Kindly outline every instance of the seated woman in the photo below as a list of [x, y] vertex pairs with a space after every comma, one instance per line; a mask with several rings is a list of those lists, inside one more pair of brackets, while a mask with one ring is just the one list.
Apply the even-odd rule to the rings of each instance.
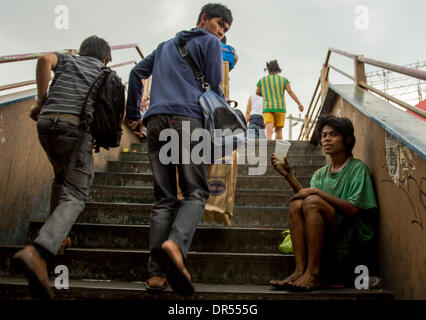
[[372, 184], [367, 167], [361, 160], [353, 158], [352, 152], [355, 142], [354, 129], [350, 120], [346, 118], [338, 118], [332, 115], [325, 115], [319, 118], [317, 130], [323, 152], [330, 156], [331, 163], [321, 168], [314, 173], [310, 183], [310, 188], [303, 188], [293, 175], [286, 158], [281, 162], [272, 154], [272, 163], [277, 171], [284, 176], [296, 194], [290, 200], [290, 228], [296, 266], [294, 273], [281, 281], [271, 280], [270, 284], [278, 288], [302, 291], [306, 291], [320, 288], [325, 282], [354, 287], [355, 267], [359, 265], [367, 265], [371, 272], [375, 266], [373, 262], [375, 255], [373, 251], [377, 233], [376, 210], [377, 206]]

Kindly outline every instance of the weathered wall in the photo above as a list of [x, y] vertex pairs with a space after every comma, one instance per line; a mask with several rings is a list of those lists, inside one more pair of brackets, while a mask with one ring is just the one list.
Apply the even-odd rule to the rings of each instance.
[[[48, 216], [50, 197], [50, 188], [53, 177], [52, 168], [45, 153], [39, 143], [35, 122], [28, 117], [32, 100], [25, 100], [0, 106], [0, 244], [22, 244], [26, 239], [30, 217], [40, 219]], [[108, 160], [117, 160], [120, 148], [116, 148], [109, 151], [103, 150], [99, 153], [94, 155], [95, 171], [104, 171]], [[129, 146], [132, 141], [137, 143], [137, 139], [126, 126], [122, 141], [122, 146]]]
[[364, 161], [368, 166], [374, 182], [380, 211], [380, 271], [384, 287], [393, 291], [397, 299], [426, 299], [426, 163], [422, 158], [389, 134], [379, 125], [352, 106], [342, 98], [338, 97], [333, 105], [332, 112], [338, 116], [346, 116], [353, 122], [357, 141], [354, 150], [354, 156]]

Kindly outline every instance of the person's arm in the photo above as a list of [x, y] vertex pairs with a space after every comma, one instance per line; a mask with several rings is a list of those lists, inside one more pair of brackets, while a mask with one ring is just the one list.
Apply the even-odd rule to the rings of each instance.
[[256, 90], [256, 94], [259, 96], [262, 96], [261, 89], [261, 88], [259, 85]]
[[51, 53], [43, 55], [39, 57], [37, 61], [36, 72], [36, 79], [38, 98], [37, 96], [36, 104], [31, 107], [30, 114], [31, 119], [37, 121], [39, 114], [44, 103], [47, 98], [47, 92], [51, 78], [51, 71], [55, 69], [58, 63], [58, 59], [56, 55]]
[[356, 207], [349, 201], [338, 198], [321, 190], [317, 188], [303, 188], [290, 199], [290, 202], [296, 200], [300, 199], [304, 199], [311, 195], [316, 195], [320, 197], [333, 207], [339, 211], [350, 216], [354, 215], [359, 212], [360, 209]]
[[274, 167], [287, 181], [295, 193], [297, 194], [303, 187], [293, 174], [291, 170], [290, 166], [286, 158], [283, 159], [283, 162], [280, 162], [278, 158], [276, 157], [274, 153], [273, 152], [271, 159], [271, 161]]
[[248, 123], [251, 111], [251, 98], [249, 98], [246, 109], [246, 114], [245, 119], [246, 117], [246, 122]]
[[155, 59], [155, 55], [156, 51], [152, 53], [137, 64], [131, 71], [129, 75], [128, 95], [127, 99], [126, 110], [126, 119], [130, 121], [134, 124], [132, 121], [137, 121], [141, 120], [140, 105], [144, 86], [143, 85], [142, 80], [147, 79], [152, 73], [153, 66]]
[[304, 108], [295, 94], [292, 90], [289, 83], [286, 84], [286, 89], [288, 93], [291, 97], [298, 105], [300, 111], [303, 112]]

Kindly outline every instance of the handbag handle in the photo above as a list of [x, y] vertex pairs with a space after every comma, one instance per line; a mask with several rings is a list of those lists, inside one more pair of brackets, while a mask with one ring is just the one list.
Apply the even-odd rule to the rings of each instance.
[[199, 69], [190, 55], [188, 50], [185, 44], [181, 45], [179, 45], [179, 51], [183, 59], [185, 60], [192, 70], [197, 80], [201, 82], [203, 89], [211, 88], [210, 84], [205, 80], [205, 76], [204, 75]]

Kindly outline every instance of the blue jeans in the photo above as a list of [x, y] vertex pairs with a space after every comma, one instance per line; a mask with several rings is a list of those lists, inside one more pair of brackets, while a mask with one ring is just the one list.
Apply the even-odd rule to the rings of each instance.
[[[151, 213], [150, 240], [150, 251], [160, 248], [163, 242], [169, 239], [174, 241], [180, 248], [185, 260], [195, 232], [203, 216], [205, 205], [210, 193], [208, 185], [206, 168], [204, 164], [194, 164], [191, 159], [189, 164], [182, 164], [181, 160], [178, 164], [163, 164], [160, 160], [159, 154], [162, 146], [166, 144], [166, 141], [159, 141], [160, 132], [165, 129], [175, 129], [179, 137], [180, 144], [182, 140], [182, 134], [185, 130], [182, 126], [182, 121], [190, 121], [190, 132], [197, 128], [202, 128], [201, 120], [190, 117], [167, 115], [153, 115], [147, 119], [148, 143], [148, 152], [154, 178], [154, 184], [155, 204]], [[166, 277], [163, 269], [150, 257], [148, 264], [149, 277], [157, 276]], [[176, 171], [179, 175], [179, 185], [184, 199], [179, 203], [177, 199], [177, 188]], [[182, 156], [182, 145], [179, 145], [179, 156]], [[190, 147], [191, 151], [197, 142], [191, 142]]]
[[94, 174], [92, 150], [92, 135], [88, 132], [81, 133], [78, 121], [67, 119], [49, 118], [42, 115], [37, 122], [37, 128], [40, 142], [48, 157], [54, 169], [54, 180], [52, 184], [50, 216], [39, 232], [34, 243], [45, 249], [53, 255], [56, 256], [63, 240], [67, 237], [73, 225], [84, 208], [89, 194], [89, 187], [92, 183]]
[[248, 129], [253, 129], [248, 131], [248, 139], [266, 139], [265, 131], [265, 127], [263, 123], [263, 119], [262, 115], [252, 115], [249, 120], [248, 127]]

